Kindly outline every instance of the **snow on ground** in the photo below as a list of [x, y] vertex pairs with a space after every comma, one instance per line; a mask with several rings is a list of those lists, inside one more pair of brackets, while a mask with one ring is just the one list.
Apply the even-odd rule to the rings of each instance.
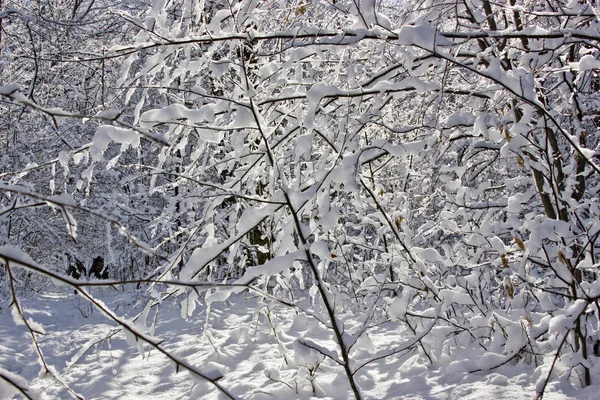
[[[310, 369], [311, 355], [293, 351], [295, 339], [309, 331], [313, 334], [319, 327], [307, 320], [298, 319], [292, 324], [294, 311], [289, 309], [270, 310], [257, 304], [256, 300], [241, 296], [220, 304], [214, 304], [208, 316], [206, 308], [200, 308], [187, 320], [182, 319], [179, 305], [174, 301], [162, 303], [153, 335], [165, 340], [165, 347], [207, 373], [219, 373], [225, 375], [219, 382], [237, 397], [247, 399], [267, 399], [320, 398], [347, 399], [350, 395], [340, 367], [323, 362], [315, 371]], [[77, 294], [49, 294], [22, 300], [28, 315], [44, 327], [46, 334], [40, 337], [39, 341], [48, 363], [54, 365], [61, 378], [86, 399], [214, 399], [221, 398], [211, 385], [193, 379], [188, 372], [176, 372], [173, 364], [155, 351], [143, 348], [143, 356], [135, 346], [130, 346], [124, 336], [96, 310], [92, 311]], [[489, 374], [446, 374], [422, 364], [416, 357], [399, 357], [372, 364], [359, 373], [357, 379], [366, 398], [374, 399], [507, 400], [530, 400], [536, 395], [530, 377], [532, 367], [525, 365], [509, 366]], [[16, 326], [4, 300], [0, 305], [0, 367], [28, 379], [33, 390], [43, 399], [60, 399], [71, 398], [66, 389], [49, 378], [40, 377], [40, 367], [25, 326]], [[98, 290], [95, 294], [120, 315], [135, 307], [140, 294]], [[597, 386], [566, 394], [554, 385], [544, 399], [559, 400], [574, 398], [591, 400], [596, 398]], [[8, 396], [0, 392], [0, 400]]]

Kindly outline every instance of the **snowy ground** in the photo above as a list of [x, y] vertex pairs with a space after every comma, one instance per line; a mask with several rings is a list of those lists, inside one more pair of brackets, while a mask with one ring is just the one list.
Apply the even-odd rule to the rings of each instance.
[[[348, 399], [349, 395], [344, 386], [340, 368], [322, 362], [313, 377], [308, 369], [288, 367], [303, 363], [289, 351], [296, 337], [301, 336], [303, 331], [315, 328], [309, 323], [291, 323], [293, 312], [289, 310], [256, 314], [256, 301], [240, 297], [231, 299], [224, 314], [225, 304], [214, 306], [207, 319], [206, 309], [197, 309], [189, 320], [182, 319], [179, 306], [173, 302], [162, 304], [154, 335], [165, 340], [166, 348], [206, 372], [215, 371], [225, 376], [219, 382], [237, 397], [247, 399], [264, 399], [321, 398]], [[55, 294], [22, 301], [30, 317], [44, 327], [46, 333], [39, 340], [43, 352], [65, 382], [86, 399], [212, 399], [220, 398], [210, 385], [193, 380], [188, 372], [176, 372], [174, 366], [155, 351], [141, 353], [97, 311], [92, 311], [76, 294]], [[536, 396], [530, 378], [531, 367], [524, 365], [510, 366], [487, 375], [444, 373], [408, 359], [389, 360], [365, 368], [357, 378], [366, 399], [442, 399], [469, 400], [484, 399], [529, 400]], [[50, 379], [39, 376], [40, 368], [25, 327], [15, 325], [5, 300], [0, 305], [0, 367], [28, 379], [32, 388], [40, 399], [56, 399], [71, 398], [65, 388]], [[121, 315], [134, 305], [136, 294], [124, 294], [107, 290], [95, 293]], [[583, 391], [563, 391], [553, 385], [544, 399], [559, 400], [573, 398], [591, 400], [597, 398], [597, 386]], [[10, 398], [5, 385], [0, 385], [0, 399]]]

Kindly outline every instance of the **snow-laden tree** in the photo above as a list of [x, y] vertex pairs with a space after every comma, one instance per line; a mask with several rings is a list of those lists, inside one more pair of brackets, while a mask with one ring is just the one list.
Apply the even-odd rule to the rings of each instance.
[[[53, 129], [79, 123], [95, 131], [78, 147], [52, 155], [48, 148], [37, 150], [47, 158], [55, 157], [65, 171], [83, 162], [78, 189], [87, 191], [87, 198], [50, 198], [32, 175], [2, 176], [4, 216], [13, 213], [10, 205], [61, 207], [72, 231], [77, 218], [68, 211], [89, 210], [109, 231], [98, 240], [112, 240], [115, 225], [130, 243], [152, 254], [150, 265], [157, 266], [145, 279], [153, 296], [148, 308], [173, 295], [181, 300], [183, 316], [192, 317], [199, 301], [208, 307], [244, 291], [261, 298], [279, 344], [290, 391], [319, 395], [322, 389], [305, 375], [319, 375], [319, 368], [338, 369], [340, 390], [360, 399], [365, 394], [360, 382], [374, 363], [414, 360], [449, 371], [491, 371], [510, 362], [531, 364], [540, 398], [550, 380], [561, 380], [578, 388], [590, 385], [598, 371], [598, 214], [598, 136], [599, 6], [593, 1], [345, 1], [156, 1], [145, 10], [119, 13], [136, 35], [127, 42], [106, 46], [102, 56], [83, 56], [81, 62], [119, 62], [123, 68], [103, 93], [111, 102], [95, 102], [94, 114], [60, 104], [61, 110], [34, 103], [25, 90], [9, 83], [0, 89], [6, 103], [53, 119]], [[177, 358], [137, 326], [109, 312], [117, 325], [205, 382], [194, 395], [215, 389], [227, 397], [244, 397], [242, 386]], [[10, 273], [13, 263], [74, 286], [97, 307], [109, 311], [83, 288], [88, 284], [57, 277], [36, 253], [36, 262], [24, 256], [21, 250], [3, 247], [0, 256]], [[313, 322], [311, 329], [296, 333], [292, 345], [271, 318], [282, 308], [293, 308], [299, 320]], [[95, 177], [110, 170], [115, 182]], [[121, 255], [126, 247], [108, 246]]]
[[[135, 226], [140, 222], [145, 226], [151, 219], [144, 216], [145, 206], [140, 201], [135, 213], [131, 212], [120, 193], [128, 193], [120, 185], [119, 174], [124, 175], [138, 160], [135, 152], [128, 154], [130, 164], [110, 165], [102, 172], [89, 167], [89, 145], [98, 126], [95, 122], [85, 122], [87, 118], [112, 105], [116, 94], [110, 85], [119, 69], [118, 61], [105, 57], [105, 48], [136, 34], [136, 29], [118, 14], [119, 10], [136, 8], [134, 4], [122, 4], [116, 1], [61, 1], [45, 2], [23, 1], [4, 1], [2, 10], [3, 32], [0, 80], [10, 92], [16, 83], [22, 87], [23, 101], [10, 103], [3, 97], [1, 121], [2, 131], [0, 172], [4, 184], [20, 184], [21, 197], [3, 197], [6, 221], [0, 234], [0, 242], [17, 244], [38, 260], [60, 271], [64, 269], [61, 258], [64, 253], [71, 254], [89, 265], [94, 255], [105, 255], [107, 251], [105, 232], [106, 221], [89, 217], [88, 209], [104, 215], [112, 214], [114, 222]], [[61, 200], [84, 207], [68, 210], [77, 217], [68, 221], [69, 228], [65, 231]], [[117, 255], [128, 257], [127, 251], [116, 255], [107, 255], [113, 264], [123, 265], [122, 273], [131, 260], [118, 260]], [[56, 207], [37, 208], [55, 194], [64, 196], [54, 198]], [[96, 185], [92, 188], [85, 181], [93, 175]], [[129, 246], [117, 240], [116, 246]], [[76, 241], [70, 238], [79, 233]], [[101, 120], [112, 120], [110, 115]], [[60, 108], [61, 116], [55, 113]]]

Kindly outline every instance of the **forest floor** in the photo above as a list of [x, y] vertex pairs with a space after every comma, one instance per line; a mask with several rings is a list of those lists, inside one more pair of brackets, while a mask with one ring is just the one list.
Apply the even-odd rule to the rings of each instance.
[[[239, 296], [226, 303], [214, 304], [207, 318], [206, 308], [198, 307], [188, 320], [182, 318], [180, 306], [174, 301], [162, 305], [153, 335], [164, 340], [165, 348], [204, 371], [217, 371], [225, 376], [219, 382], [234, 395], [242, 399], [349, 398], [349, 393], [339, 385], [341, 368], [321, 364], [313, 377], [307, 368], [304, 373], [297, 373], [298, 368], [285, 368], [287, 358], [292, 357], [284, 344], [294, 342], [294, 333], [309, 328], [292, 323], [293, 311], [281, 311], [271, 318], [255, 312], [256, 301]], [[41, 324], [45, 331], [38, 339], [48, 364], [54, 365], [57, 373], [74, 391], [87, 399], [221, 399], [211, 386], [192, 378], [188, 372], [176, 372], [174, 365], [154, 350], [140, 349], [133, 345], [97, 310], [92, 311], [80, 296], [71, 293], [47, 295], [21, 300], [28, 317]], [[373, 364], [357, 379], [365, 398], [369, 399], [530, 400], [536, 396], [531, 376], [534, 367], [524, 364], [507, 366], [488, 374], [453, 373], [428, 367], [411, 359], [402, 363], [389, 360]], [[0, 302], [0, 367], [29, 380], [35, 399], [67, 399], [71, 397], [65, 388], [52, 379], [40, 374], [41, 368], [25, 326], [15, 324], [5, 299]], [[142, 298], [138, 292], [126, 294], [109, 289], [97, 289], [94, 293], [121, 316], [136, 306], [136, 299]], [[551, 384], [544, 399], [559, 400], [574, 398], [588, 400], [597, 399], [599, 386], [576, 391], [564, 384]], [[0, 384], [0, 399], [11, 398], [6, 384]], [[278, 325], [278, 342], [274, 337], [273, 323]]]

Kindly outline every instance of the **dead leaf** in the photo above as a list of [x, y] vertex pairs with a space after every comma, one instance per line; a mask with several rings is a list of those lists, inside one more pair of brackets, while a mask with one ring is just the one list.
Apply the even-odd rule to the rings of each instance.
[[514, 299], [514, 286], [510, 277], [506, 276], [504, 279], [504, 287], [506, 292], [508, 296], [511, 300]]
[[566, 265], [568, 265], [568, 262], [563, 252], [559, 250], [558, 253], [558, 257], [559, 261]]
[[401, 223], [403, 222], [403, 217], [401, 216], [399, 216], [395, 218], [394, 222], [398, 230], [399, 229], [400, 231], [401, 227]]
[[502, 262], [504, 268], [508, 268], [509, 266], [508, 260], [506, 256], [506, 254], [501, 254], [501, 258]]
[[514, 237], [514, 240], [515, 242], [522, 251], [525, 251], [525, 247], [523, 241], [517, 237]]

